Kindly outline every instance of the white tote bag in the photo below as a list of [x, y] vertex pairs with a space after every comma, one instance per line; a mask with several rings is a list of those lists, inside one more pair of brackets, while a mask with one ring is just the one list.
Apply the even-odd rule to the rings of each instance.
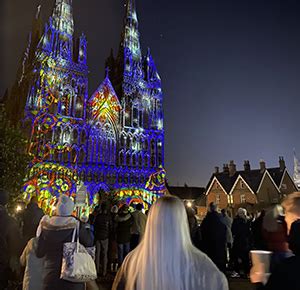
[[[85, 247], [79, 243], [79, 221], [76, 227], [73, 232], [72, 241], [64, 244], [63, 249], [63, 254], [62, 263], [61, 274], [60, 278], [66, 280], [73, 282], [85, 282], [95, 280], [97, 277], [97, 273], [94, 261], [91, 255], [87, 251]], [[76, 231], [77, 233], [77, 239], [75, 243]]]

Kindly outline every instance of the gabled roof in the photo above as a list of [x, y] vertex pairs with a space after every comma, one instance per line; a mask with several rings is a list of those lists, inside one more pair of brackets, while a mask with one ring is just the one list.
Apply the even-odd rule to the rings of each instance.
[[285, 170], [281, 170], [278, 166], [278, 168], [273, 168], [267, 169], [270, 175], [278, 187], [279, 187]]
[[204, 205], [206, 204], [205, 199], [205, 188], [201, 187], [197, 187], [179, 186], [168, 186], [168, 191], [169, 189], [170, 194], [174, 195], [180, 198], [180, 199], [189, 200], [195, 200], [197, 205]]
[[240, 171], [239, 173], [247, 183], [254, 193], [255, 192], [256, 192], [259, 186], [261, 181], [264, 174], [264, 171], [262, 171], [259, 169], [254, 169], [256, 170], [244, 171]]
[[[253, 169], [255, 170], [238, 171], [232, 176], [230, 176], [228, 172], [225, 172], [215, 173], [212, 175], [210, 180], [206, 188], [208, 190], [214, 178], [216, 178], [228, 194], [230, 192], [238, 177], [239, 176], [241, 176], [251, 189], [252, 191], [256, 193], [258, 189], [265, 172], [266, 171], [262, 171], [259, 169]], [[285, 170], [281, 170], [280, 167], [275, 167], [277, 168], [272, 168], [266, 169], [276, 185], [279, 187]]]
[[206, 190], [208, 190], [215, 177], [227, 193], [229, 193], [231, 189], [239, 175], [237, 171], [233, 176], [229, 176], [229, 173], [222, 172], [218, 173], [214, 173], [211, 178], [206, 188]]

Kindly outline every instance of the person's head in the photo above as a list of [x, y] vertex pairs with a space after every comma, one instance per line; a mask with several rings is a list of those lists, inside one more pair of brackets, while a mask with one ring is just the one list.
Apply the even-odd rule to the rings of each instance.
[[9, 195], [7, 191], [3, 189], [0, 189], [0, 204], [1, 206], [5, 206], [8, 203], [9, 199]]
[[58, 200], [56, 207], [56, 214], [60, 216], [68, 216], [72, 215], [74, 208], [74, 203], [71, 198], [65, 195], [61, 195]]
[[285, 220], [287, 225], [288, 231], [289, 232], [291, 228], [292, 223], [299, 219], [300, 219], [300, 192], [295, 192], [291, 194], [290, 194], [286, 197], [282, 203], [285, 213]]
[[111, 207], [111, 213], [113, 214], [117, 214], [119, 209], [118, 210], [118, 206], [116, 205], [115, 205]]
[[138, 203], [135, 208], [137, 209], [135, 210], [141, 211], [143, 209], [143, 205], [140, 203]]
[[217, 205], [213, 202], [212, 201], [209, 205], [209, 209], [208, 207], [209, 212], [216, 212], [217, 210]]
[[[188, 286], [191, 280], [190, 276], [195, 274], [193, 261], [198, 259], [197, 253], [201, 253], [192, 245], [189, 229], [187, 216], [184, 204], [179, 198], [172, 196], [164, 196], [156, 201], [152, 206], [149, 212], [144, 236], [138, 247], [132, 252], [125, 261], [124, 267], [128, 270], [128, 276], [130, 278], [125, 289], [141, 289], [145, 290], [154, 289], [173, 289], [175, 285], [184, 284], [186, 289], [190, 289]], [[189, 267], [189, 271], [181, 272], [185, 267]]]
[[38, 204], [38, 198], [36, 196], [32, 196], [30, 200], [30, 203], [33, 204]]
[[277, 206], [275, 206], [273, 207], [268, 209], [265, 214], [263, 218], [263, 222], [262, 225], [265, 230], [269, 232], [275, 232], [279, 230], [280, 230], [280, 226], [278, 222], [279, 213], [280, 211]]
[[119, 212], [123, 214], [127, 214], [129, 210], [129, 206], [127, 204], [123, 204], [119, 210]]
[[247, 210], [244, 208], [239, 208], [237, 212], [237, 215], [242, 218], [246, 218], [247, 216]]
[[81, 217], [80, 215], [80, 221], [84, 223], [87, 223], [89, 219], [90, 218], [86, 215], [82, 215]]

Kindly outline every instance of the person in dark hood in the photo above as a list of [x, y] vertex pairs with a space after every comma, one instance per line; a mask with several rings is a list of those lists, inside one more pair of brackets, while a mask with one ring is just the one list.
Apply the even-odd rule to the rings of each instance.
[[201, 229], [202, 243], [203, 250], [212, 260], [222, 272], [225, 272], [226, 264], [227, 256], [226, 258], [227, 252], [227, 229], [226, 225], [222, 221], [222, 217], [217, 211], [217, 207], [214, 203], [210, 203], [209, 207], [209, 211], [203, 221], [201, 225]]
[[8, 202], [9, 193], [2, 189], [0, 189], [0, 289], [6, 289], [12, 273], [18, 270], [18, 264], [19, 256], [21, 252], [21, 236], [15, 219], [9, 216], [5, 207]]
[[44, 215], [43, 211], [38, 205], [38, 201], [36, 196], [33, 196], [30, 201], [23, 213], [22, 215], [23, 225], [23, 236], [25, 240], [26, 243], [32, 238], [36, 236], [36, 231], [38, 226], [41, 219]]
[[131, 228], [133, 224], [133, 218], [130, 212], [129, 213], [129, 208], [127, 204], [124, 204], [119, 210], [118, 214], [115, 218], [116, 226], [116, 239], [118, 246], [118, 260], [119, 266], [121, 265], [124, 259], [129, 252], [130, 250]]
[[[102, 203], [99, 211], [95, 219], [94, 226], [95, 231], [96, 249], [96, 260], [97, 272], [102, 276], [106, 276], [107, 272], [108, 258], [108, 254], [109, 238], [112, 225], [111, 224], [111, 218], [108, 209], [109, 209], [108, 204], [104, 203]], [[100, 272], [100, 267], [101, 269], [101, 274]]]
[[[39, 259], [44, 257], [44, 270], [43, 289], [40, 290], [85, 290], [85, 283], [75, 283], [60, 279], [62, 262], [63, 248], [64, 243], [72, 241], [73, 232], [79, 221], [71, 215], [74, 209], [74, 203], [67, 195], [62, 195], [59, 199], [56, 208], [56, 215], [50, 218], [46, 215], [41, 221], [41, 230], [36, 251], [36, 255]], [[80, 227], [79, 240], [84, 247], [89, 247], [93, 246], [93, 235], [88, 232], [86, 228]]]
[[265, 274], [256, 267], [256, 269], [252, 268], [250, 276], [252, 283], [255, 283], [258, 290], [299, 290], [299, 281], [300, 257], [300, 192], [296, 192], [291, 194], [283, 201], [282, 205], [285, 210], [285, 220], [287, 224], [288, 236], [288, 242], [290, 250], [294, 253], [294, 256], [285, 259], [279, 263], [273, 271], [265, 286], [263, 284], [266, 280]]

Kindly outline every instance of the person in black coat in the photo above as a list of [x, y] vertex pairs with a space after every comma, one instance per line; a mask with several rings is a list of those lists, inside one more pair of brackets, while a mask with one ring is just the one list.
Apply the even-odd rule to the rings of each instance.
[[[248, 276], [250, 268], [249, 253], [251, 246], [251, 238], [250, 225], [247, 219], [247, 211], [243, 208], [239, 208], [236, 216], [233, 221], [232, 228], [233, 241], [232, 256], [234, 267], [235, 272], [240, 275], [240, 270], [243, 270], [243, 276]], [[241, 260], [241, 265], [239, 264]]]
[[22, 215], [23, 225], [23, 236], [25, 240], [26, 243], [32, 238], [36, 236], [36, 231], [40, 221], [44, 214], [42, 209], [38, 207], [38, 202], [37, 197], [33, 196], [30, 201], [30, 202], [27, 206]]
[[[104, 276], [106, 276], [107, 273], [108, 255], [109, 238], [111, 229], [112, 227], [112, 223], [110, 215], [108, 211], [108, 206], [106, 203], [102, 203], [99, 211], [95, 218], [94, 226], [96, 245], [96, 260], [97, 272]], [[102, 273], [100, 273], [100, 265], [101, 267]], [[100, 257], [102, 257], [102, 261], [100, 261]]]
[[[75, 283], [60, 279], [62, 262], [63, 248], [64, 243], [71, 242], [74, 229], [79, 221], [75, 217], [71, 216], [74, 208], [74, 202], [67, 196], [63, 195], [59, 199], [57, 206], [57, 215], [50, 218], [43, 218], [41, 221], [41, 233], [39, 238], [36, 252], [36, 256], [41, 259], [43, 256], [45, 260], [44, 265], [44, 271], [43, 288], [42, 290], [85, 290], [85, 283]], [[93, 237], [92, 233], [87, 231], [85, 227], [80, 228], [79, 240], [82, 245], [86, 247], [90, 247], [93, 246]]]
[[202, 246], [202, 250], [208, 255], [221, 271], [225, 272], [226, 268], [226, 258], [227, 242], [226, 244], [227, 230], [226, 226], [221, 219], [221, 215], [217, 212], [217, 208], [214, 203], [210, 203], [209, 207], [209, 211], [203, 221], [201, 225]]
[[0, 289], [5, 289], [8, 285], [8, 281], [10, 280], [12, 272], [18, 270], [18, 258], [21, 252], [21, 236], [15, 219], [9, 216], [5, 207], [8, 202], [8, 193], [4, 190], [0, 189]]
[[130, 250], [131, 228], [133, 224], [133, 218], [130, 212], [129, 213], [129, 208], [127, 204], [124, 204], [120, 209], [116, 217], [115, 216], [116, 232], [116, 239], [118, 246], [118, 260], [119, 266], [121, 265], [124, 259], [129, 252]]

